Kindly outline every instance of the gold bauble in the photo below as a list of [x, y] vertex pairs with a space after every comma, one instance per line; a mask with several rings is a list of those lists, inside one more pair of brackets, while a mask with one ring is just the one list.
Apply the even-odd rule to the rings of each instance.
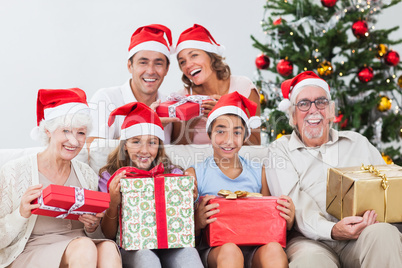
[[402, 139], [402, 127], [399, 132], [399, 135]]
[[387, 165], [393, 164], [393, 160], [392, 159], [389, 155], [384, 155], [386, 154], [382, 153], [382, 157]]
[[391, 109], [392, 104], [392, 100], [391, 100], [386, 96], [382, 96], [380, 101], [377, 105], [377, 110], [381, 112], [388, 111], [390, 109]]
[[284, 134], [285, 136], [285, 130], [283, 130], [281, 134], [280, 132], [276, 137], [276, 139], [278, 139], [282, 137]]
[[258, 94], [260, 95], [260, 104], [263, 105], [266, 103], [266, 98], [264, 94], [262, 93]]
[[381, 58], [388, 52], [388, 48], [387, 46], [383, 44], [379, 44], [377, 47], [377, 51], [376, 56], [377, 58]]
[[398, 86], [401, 88], [402, 88], [402, 75], [400, 76], [399, 77], [397, 81]]
[[319, 64], [317, 70], [318, 74], [323, 77], [324, 77], [328, 76], [332, 74], [334, 70], [331, 63], [328, 61], [325, 60]]

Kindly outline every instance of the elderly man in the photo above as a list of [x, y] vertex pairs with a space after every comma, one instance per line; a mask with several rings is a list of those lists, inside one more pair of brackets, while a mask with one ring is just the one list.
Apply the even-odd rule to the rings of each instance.
[[[109, 128], [107, 124], [110, 113], [116, 108], [131, 102], [141, 102], [149, 106], [157, 106], [159, 100], [165, 101], [166, 97], [158, 91], [169, 69], [172, 41], [171, 30], [165, 26], [158, 24], [151, 24], [137, 29], [132, 35], [129, 49], [127, 66], [128, 70], [131, 74], [131, 78], [123, 85], [115, 87], [99, 89], [92, 97], [89, 103], [93, 120], [93, 128], [86, 143], [90, 143], [96, 138], [103, 138], [116, 139], [120, 137], [120, 130], [124, 118], [117, 118], [114, 124]], [[172, 128], [171, 122], [177, 122], [178, 118], [160, 118], [164, 126], [165, 136], [165, 143], [170, 143]]]
[[296, 231], [289, 238], [287, 252], [291, 267], [402, 267], [402, 236], [396, 227], [386, 223], [376, 223], [376, 211], [366, 211], [362, 217], [354, 216], [346, 217], [340, 221], [326, 212], [326, 181], [328, 167], [338, 167], [359, 166], [363, 163], [376, 165], [385, 164], [380, 154], [369, 142], [366, 138], [357, 133], [349, 131], [337, 131], [331, 128], [335, 110], [335, 106], [330, 96], [328, 84], [312, 72], [308, 71], [282, 83], [282, 90], [284, 98], [280, 105], [280, 109], [285, 110], [289, 113], [289, 121], [294, 129], [293, 133], [280, 138], [269, 146], [270, 162], [267, 168], [267, 180], [272, 195], [289, 195], [293, 200], [296, 207]]

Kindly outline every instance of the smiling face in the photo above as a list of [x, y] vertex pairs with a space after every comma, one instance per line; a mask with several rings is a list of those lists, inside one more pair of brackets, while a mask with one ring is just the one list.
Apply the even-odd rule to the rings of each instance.
[[[299, 133], [304, 144], [308, 147], [313, 147], [320, 146], [325, 143], [329, 140], [329, 136], [330, 124], [334, 118], [334, 107], [333, 102], [329, 102], [331, 103], [325, 108], [321, 110], [317, 109], [316, 105], [312, 103], [310, 109], [307, 111], [302, 111], [297, 107], [295, 107], [293, 122]], [[321, 98], [328, 98], [325, 90], [320, 87], [314, 86], [307, 86], [302, 89], [302, 91], [297, 95], [296, 104], [300, 101], [305, 100], [314, 101]]]
[[159, 138], [153, 135], [140, 135], [142, 136], [137, 136], [127, 139], [126, 143], [124, 147], [128, 154], [135, 167], [144, 170], [149, 170], [153, 162], [157, 156], [159, 148]]
[[141, 98], [137, 95], [142, 95], [151, 96], [156, 95], [159, 88], [162, 83], [164, 78], [167, 74], [169, 68], [168, 61], [165, 55], [159, 52], [143, 50], [136, 53], [128, 63], [128, 71], [132, 74], [131, 87], [136, 97]]
[[189, 49], [184, 49], [178, 54], [177, 58], [180, 68], [185, 76], [190, 80], [196, 85], [200, 85], [206, 82], [214, 72], [211, 66], [211, 59], [207, 53], [203, 50], [195, 49], [187, 48]]
[[212, 122], [211, 132], [210, 136], [214, 153], [214, 157], [220, 159], [224, 158], [228, 159], [232, 159], [236, 157], [243, 144], [245, 140], [246, 130], [242, 120], [239, 116], [233, 115], [221, 115]]
[[49, 138], [49, 144], [48, 148], [55, 153], [56, 157], [64, 160], [71, 161], [74, 157], [78, 155], [85, 143], [87, 131], [87, 127], [78, 128], [64, 127], [60, 127], [55, 130], [56, 131], [50, 132], [46, 130], [46, 133]]

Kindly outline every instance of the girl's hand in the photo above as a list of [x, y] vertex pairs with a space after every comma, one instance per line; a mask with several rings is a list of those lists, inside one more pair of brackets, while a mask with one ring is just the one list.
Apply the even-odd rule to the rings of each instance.
[[287, 196], [281, 195], [277, 201], [278, 205], [277, 208], [280, 212], [280, 215], [286, 220], [287, 224], [287, 230], [290, 230], [292, 227], [294, 223], [295, 211], [295, 207], [291, 198]]
[[95, 215], [86, 214], [82, 215], [79, 216], [78, 220], [84, 224], [84, 227], [87, 233], [92, 233], [96, 230], [99, 225], [101, 220], [104, 216], [105, 212], [101, 212], [103, 213], [98, 213]]
[[220, 98], [222, 96], [215, 94], [210, 96], [211, 99], [216, 99], [214, 100], [209, 100], [203, 101], [202, 105], [201, 106], [204, 116], [208, 116], [209, 112], [213, 109], [217, 102]]
[[29, 218], [32, 214], [31, 215], [31, 210], [35, 209], [40, 207], [40, 204], [31, 204], [32, 201], [36, 199], [40, 196], [42, 191], [41, 190], [43, 186], [42, 184], [32, 186], [28, 187], [27, 191], [22, 195], [19, 209], [21, 216], [25, 218]]
[[206, 225], [211, 223], [217, 220], [216, 218], [212, 218], [210, 217], [216, 214], [219, 213], [219, 208], [218, 210], [219, 204], [217, 203], [211, 204], [207, 204], [209, 200], [213, 199], [216, 197], [212, 195], [207, 195], [203, 197], [195, 211], [195, 225], [196, 233], [202, 229], [203, 229], [207, 226]]
[[123, 171], [116, 175], [111, 182], [109, 186], [109, 192], [111, 200], [110, 203], [110, 207], [117, 207], [121, 202], [121, 196], [120, 189], [121, 185], [120, 183], [120, 179], [125, 178], [126, 178], [126, 172], [124, 169]]

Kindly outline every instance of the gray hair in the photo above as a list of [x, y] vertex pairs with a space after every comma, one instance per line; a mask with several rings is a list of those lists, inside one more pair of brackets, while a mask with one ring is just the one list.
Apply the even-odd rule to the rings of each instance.
[[49, 145], [50, 139], [46, 133], [46, 130], [52, 133], [57, 129], [63, 127], [74, 128], [78, 128], [87, 127], [87, 135], [91, 131], [92, 127], [92, 119], [90, 115], [81, 113], [77, 113], [75, 114], [69, 114], [62, 116], [60, 116], [50, 120], [41, 120], [39, 127], [39, 139], [43, 145]]
[[[296, 106], [295, 107], [296, 101], [296, 97], [297, 99], [298, 94], [291, 94], [290, 99], [291, 105], [288, 110], [287, 112], [289, 119], [289, 125], [294, 129], [296, 129], [296, 126], [293, 124]], [[332, 101], [331, 100], [331, 96], [329, 92], [323, 89], [325, 91], [326, 95], [326, 96], [330, 102], [330, 106], [334, 106], [334, 102]], [[321, 88], [320, 86], [312, 85], [306, 85], [302, 87], [301, 87], [299, 91], [299, 93], [306, 87], [314, 87]], [[332, 124], [332, 122], [330, 126], [331, 128]], [[332, 109], [332, 107], [329, 108]]]

